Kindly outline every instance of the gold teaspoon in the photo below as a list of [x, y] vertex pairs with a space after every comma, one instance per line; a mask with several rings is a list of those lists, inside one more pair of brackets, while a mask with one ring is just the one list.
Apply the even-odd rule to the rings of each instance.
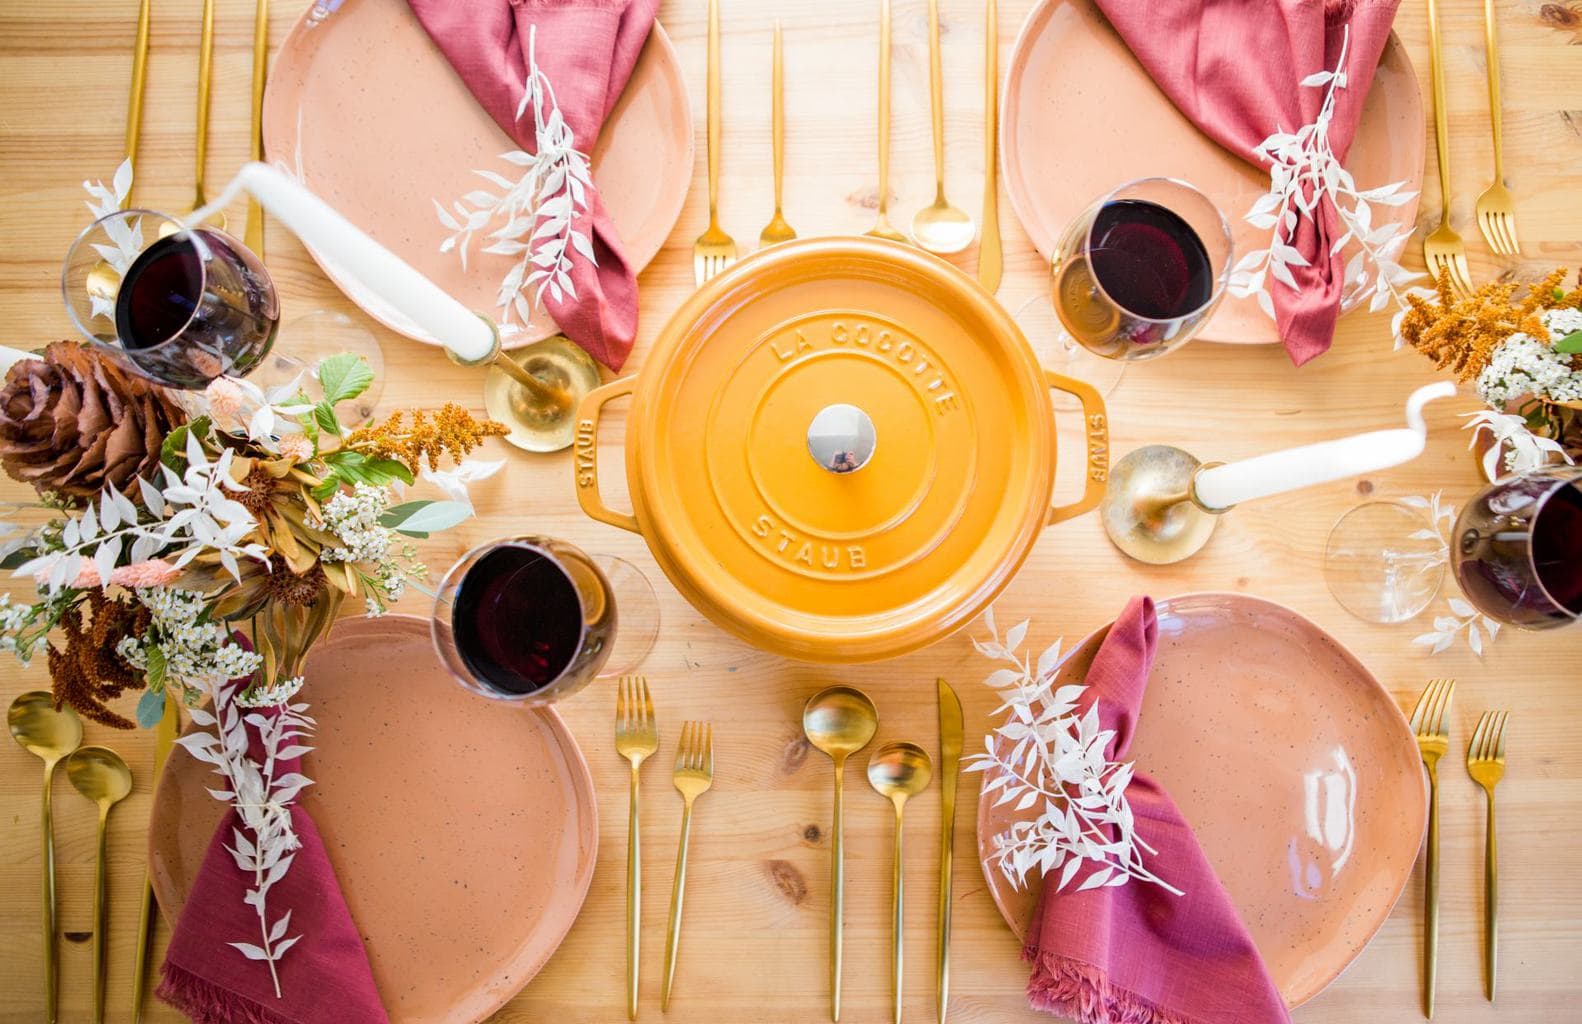
[[761, 232], [760, 245], [764, 247], [796, 238], [796, 233], [784, 217], [782, 205], [784, 156], [784, 95], [782, 31], [779, 19], [774, 24], [773, 45], [772, 90], [772, 130], [774, 181], [774, 213], [772, 219]]
[[933, 148], [936, 182], [935, 202], [916, 213], [912, 224], [912, 235], [915, 242], [927, 251], [943, 255], [958, 253], [970, 245], [977, 231], [971, 215], [947, 202], [944, 183], [944, 138], [942, 82], [942, 65], [938, 0], [929, 0], [930, 53], [930, 80]]
[[906, 243], [906, 236], [891, 226], [888, 220], [891, 86], [891, 0], [881, 0], [881, 21], [880, 25], [878, 127], [879, 174], [876, 222], [866, 235]]
[[107, 930], [107, 821], [111, 807], [129, 794], [132, 787], [132, 773], [119, 755], [105, 747], [87, 746], [77, 750], [66, 759], [65, 769], [72, 785], [84, 796], [98, 805], [97, 849], [95, 875], [93, 968], [94, 978], [93, 1003], [95, 1024], [103, 1024], [105, 1005], [105, 957]]
[[932, 772], [930, 759], [922, 748], [910, 742], [892, 742], [880, 748], [873, 756], [867, 769], [868, 779], [875, 791], [890, 800], [895, 810], [895, 834], [893, 856], [892, 943], [893, 1022], [898, 1024], [902, 1022], [904, 897], [903, 862], [903, 814], [906, 801], [927, 788]]
[[55, 936], [55, 888], [51, 793], [53, 774], [57, 764], [81, 744], [83, 724], [71, 708], [54, 709], [52, 693], [44, 691], [31, 691], [18, 696], [8, 708], [8, 725], [12, 736], [21, 747], [43, 760], [45, 765], [42, 801], [43, 867], [43, 929], [45, 949], [46, 1018], [49, 1024], [57, 1022], [58, 966]]
[[832, 861], [832, 883], [830, 933], [831, 1020], [839, 1022], [841, 987], [844, 879], [843, 862], [843, 776], [846, 759], [869, 743], [877, 730], [878, 718], [873, 702], [861, 691], [847, 686], [833, 686], [817, 693], [806, 704], [803, 716], [804, 732], [811, 745], [832, 758], [834, 766], [834, 796], [831, 849]]

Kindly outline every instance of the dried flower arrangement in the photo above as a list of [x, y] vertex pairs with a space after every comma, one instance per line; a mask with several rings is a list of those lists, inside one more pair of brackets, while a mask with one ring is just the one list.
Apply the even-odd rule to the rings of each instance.
[[1529, 287], [1513, 282], [1485, 284], [1467, 297], [1458, 297], [1443, 277], [1430, 297], [1411, 296], [1398, 328], [1398, 339], [1430, 357], [1438, 368], [1450, 370], [1459, 381], [1470, 381], [1489, 409], [1472, 414], [1467, 425], [1477, 436], [1487, 431], [1495, 441], [1483, 465], [1488, 478], [1535, 469], [1557, 457], [1572, 462], [1580, 440], [1574, 432], [1582, 405], [1582, 284], [1568, 291], [1561, 286], [1567, 271], [1559, 268]]

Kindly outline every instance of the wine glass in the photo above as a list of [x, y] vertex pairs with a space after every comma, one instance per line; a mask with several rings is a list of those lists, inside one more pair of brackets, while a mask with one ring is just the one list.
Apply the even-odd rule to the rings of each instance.
[[432, 640], [443, 663], [466, 689], [493, 699], [534, 704], [549, 703], [575, 693], [596, 677], [622, 674], [636, 668], [651, 649], [658, 632], [658, 603], [646, 578], [632, 564], [611, 556], [590, 556], [569, 543], [545, 537], [523, 536], [490, 542], [473, 549], [452, 566], [438, 588], [431, 617]]
[[1157, 357], [1186, 343], [1201, 329], [1224, 296], [1234, 252], [1230, 226], [1218, 208], [1198, 188], [1178, 179], [1154, 177], [1128, 182], [1099, 198], [1067, 226], [1055, 247], [1051, 262], [1051, 302], [1064, 330], [1051, 369], [1087, 381], [1106, 395], [1115, 388], [1127, 363]]
[[373, 380], [361, 394], [337, 407], [340, 421], [347, 427], [359, 426], [372, 419], [382, 397], [386, 373], [383, 348], [373, 333], [352, 317], [342, 312], [320, 309], [292, 319], [280, 327], [281, 343], [274, 348], [253, 374], [253, 381], [265, 390], [297, 380], [309, 398], [316, 401], [324, 396], [318, 377], [319, 366], [326, 358], [345, 353], [361, 357], [373, 373]]
[[1489, 486], [1460, 510], [1451, 536], [1452, 569], [1466, 598], [1483, 613], [1501, 622], [1527, 629], [1539, 630], [1568, 625], [1582, 619], [1582, 467], [1555, 466], [1504, 478]]
[[1402, 622], [1417, 616], [1430, 604], [1441, 587], [1449, 559], [1446, 545], [1435, 523], [1419, 509], [1399, 501], [1369, 501], [1355, 507], [1337, 519], [1326, 542], [1324, 575], [1331, 594], [1346, 610], [1364, 621], [1383, 624]]
[[113, 348], [139, 373], [169, 388], [202, 389], [220, 375], [244, 376], [262, 360], [273, 344], [279, 319], [279, 303], [271, 278], [257, 257], [237, 240], [211, 227], [188, 229], [169, 216], [142, 208], [111, 213], [88, 226], [69, 248], [63, 267], [60, 287], [69, 315], [82, 334], [92, 342]]

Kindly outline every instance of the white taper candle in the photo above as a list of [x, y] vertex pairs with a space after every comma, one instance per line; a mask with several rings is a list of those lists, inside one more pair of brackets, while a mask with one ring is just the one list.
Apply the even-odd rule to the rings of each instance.
[[1194, 487], [1195, 498], [1210, 509], [1224, 510], [1245, 501], [1391, 467], [1417, 458], [1426, 445], [1426, 424], [1421, 410], [1431, 400], [1455, 395], [1456, 389], [1453, 382], [1444, 381], [1418, 388], [1409, 398], [1406, 405], [1407, 427], [1377, 431], [1288, 449], [1202, 470], [1197, 475]]

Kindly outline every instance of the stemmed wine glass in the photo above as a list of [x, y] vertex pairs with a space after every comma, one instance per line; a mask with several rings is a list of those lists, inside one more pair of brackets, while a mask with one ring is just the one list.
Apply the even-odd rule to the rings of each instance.
[[1193, 185], [1174, 178], [1153, 177], [1127, 182], [1096, 200], [1065, 228], [1051, 258], [1051, 301], [1064, 331], [1051, 369], [1085, 380], [1107, 395], [1120, 380], [1127, 362], [1155, 358], [1184, 344], [1199, 332], [1223, 297], [1232, 265], [1234, 247], [1229, 223], [1211, 200]]
[[1439, 525], [1421, 510], [1404, 501], [1375, 500], [1360, 504], [1340, 517], [1330, 531], [1325, 548], [1324, 575], [1331, 594], [1348, 611], [1365, 621], [1384, 624], [1403, 622], [1423, 612], [1441, 588], [1449, 558]]
[[652, 647], [658, 631], [658, 605], [650, 584], [637, 568], [614, 556], [591, 556], [563, 541], [533, 535], [488, 542], [467, 553], [448, 571], [437, 590], [431, 616], [431, 632], [438, 656], [461, 685], [483, 696], [504, 701], [545, 704], [573, 694], [597, 677], [623, 674], [636, 668]]
[[1483, 613], [1501, 622], [1528, 629], [1541, 630], [1572, 624], [1582, 618], [1582, 467], [1555, 466], [1504, 478], [1489, 486], [1460, 510], [1451, 537], [1452, 570], [1466, 598]]

